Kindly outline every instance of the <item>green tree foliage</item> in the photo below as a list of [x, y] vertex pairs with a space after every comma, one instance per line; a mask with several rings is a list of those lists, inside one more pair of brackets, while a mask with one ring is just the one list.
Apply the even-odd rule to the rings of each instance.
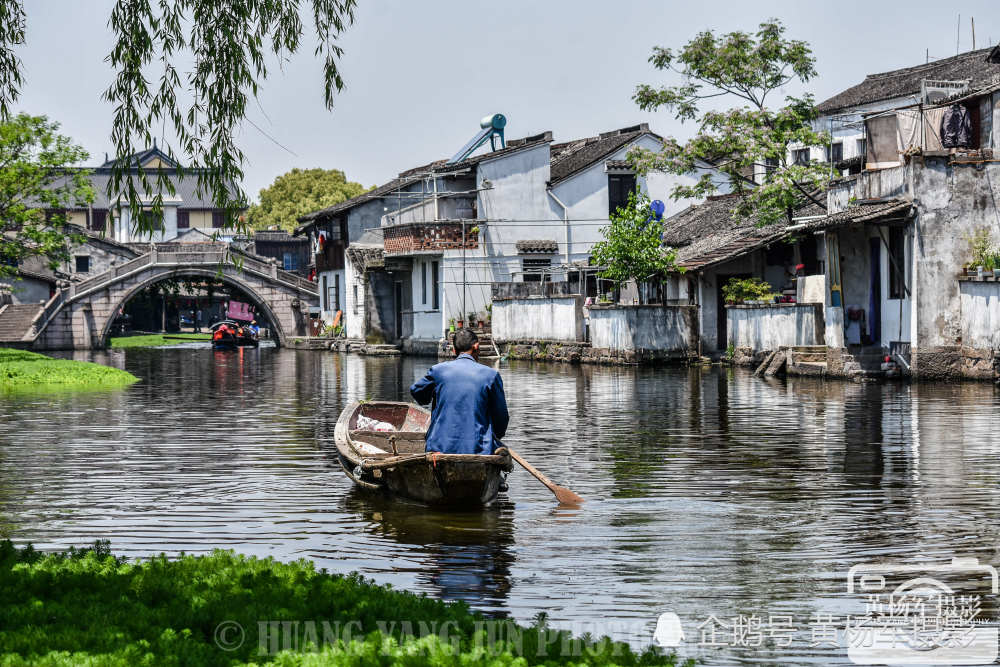
[[361, 194], [367, 190], [361, 184], [347, 181], [343, 172], [339, 170], [311, 169], [296, 169], [276, 178], [272, 185], [260, 191], [260, 202], [251, 207], [248, 212], [248, 223], [255, 229], [266, 229], [272, 225], [290, 232], [295, 228], [297, 218], [307, 213], [331, 206]]
[[75, 206], [87, 206], [95, 197], [85, 171], [71, 168], [88, 158], [86, 151], [58, 132], [59, 125], [43, 116], [19, 114], [0, 121], [0, 223], [4, 232], [0, 236], [0, 276], [14, 275], [18, 263], [30, 257], [45, 257], [53, 270], [70, 258], [70, 245], [81, 240], [75, 235], [64, 233], [64, 215], [54, 215], [47, 223], [42, 208], [59, 209]]
[[[300, 48], [305, 30], [303, 13], [317, 38], [314, 54], [322, 59], [325, 106], [332, 108], [334, 97], [345, 85], [337, 63], [343, 51], [336, 41], [353, 21], [356, 0], [311, 0], [311, 12], [302, 12], [299, 0], [243, 0], [235, 3], [212, 0], [123, 0], [116, 3], [108, 22], [115, 41], [107, 59], [115, 71], [114, 79], [103, 95], [114, 108], [111, 136], [118, 162], [109, 184], [109, 199], [127, 201], [139, 232], [153, 232], [154, 221], [140, 216], [144, 192], [158, 192], [153, 202], [154, 213], [161, 209], [163, 193], [175, 193], [169, 174], [161, 170], [142, 171], [134, 178], [126, 157], [153, 144], [153, 137], [166, 132], [176, 138], [178, 155], [167, 145], [171, 157], [186, 157], [180, 162], [201, 167], [194, 175], [200, 189], [228, 211], [229, 223], [244, 232], [248, 226], [236, 216], [247, 200], [239, 186], [243, 173], [244, 155], [234, 137], [246, 119], [247, 106], [269, 74], [269, 64], [283, 62]], [[7, 115], [18, 97], [23, 80], [21, 65], [14, 49], [26, 39], [23, 0], [0, 0], [0, 114]]]
[[596, 243], [591, 252], [594, 263], [605, 268], [600, 272], [601, 277], [613, 281], [620, 286], [631, 279], [639, 283], [675, 270], [676, 250], [662, 246], [662, 225], [652, 218], [649, 197], [637, 190], [629, 195], [628, 204], [611, 216], [609, 226], [602, 228], [603, 240]]
[[[733, 190], [741, 195], [735, 214], [756, 216], [760, 223], [772, 223], [789, 216], [796, 206], [815, 197], [812, 193], [824, 187], [829, 170], [818, 163], [796, 164], [789, 158], [789, 147], [824, 147], [829, 136], [812, 128], [817, 115], [811, 94], [784, 97], [784, 105], [774, 110], [767, 105], [770, 97], [795, 80], [804, 83], [816, 76], [815, 61], [806, 42], [784, 38], [785, 28], [776, 18], [761, 24], [755, 34], [738, 31], [720, 35], [705, 30], [677, 51], [657, 46], [649, 60], [656, 69], [681, 76], [680, 85], [657, 87], [639, 84], [632, 99], [646, 112], [666, 107], [680, 122], [693, 121], [698, 125], [694, 137], [684, 144], [671, 137], [665, 140], [661, 151], [633, 150], [629, 156], [639, 171], [660, 170], [676, 174], [691, 174], [702, 161], [715, 162], [727, 176]], [[674, 198], [701, 198], [718, 190], [707, 172], [694, 185], [678, 185], [670, 195]], [[743, 106], [722, 111], [702, 108], [706, 99], [715, 103], [720, 99], [733, 99]], [[770, 169], [764, 183], [757, 187], [745, 180], [756, 169]]]

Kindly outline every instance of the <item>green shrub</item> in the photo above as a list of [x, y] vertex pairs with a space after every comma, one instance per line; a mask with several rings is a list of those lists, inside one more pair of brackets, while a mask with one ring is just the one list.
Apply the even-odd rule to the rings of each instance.
[[[548, 628], [543, 616], [531, 627], [507, 621], [490, 621], [461, 603], [448, 603], [374, 584], [356, 575], [341, 576], [315, 570], [309, 561], [285, 563], [242, 556], [226, 551], [169, 560], [164, 556], [133, 562], [111, 555], [106, 543], [64, 554], [44, 555], [28, 547], [18, 550], [8, 540], [0, 544], [0, 665], [231, 665], [251, 663], [281, 665], [473, 665], [508, 664], [675, 665], [675, 656], [665, 656], [652, 649], [638, 654], [623, 643], [578, 638]], [[243, 641], [226, 651], [215, 641], [222, 622], [236, 623], [244, 630]], [[329, 628], [353, 630], [329, 635], [309, 631], [309, 621], [327, 623]], [[298, 622], [279, 638], [269, 633], [282, 621]], [[447, 637], [433, 629], [448, 627]], [[421, 622], [431, 631], [419, 632]]]
[[746, 301], [757, 300], [771, 301], [776, 296], [771, 285], [767, 282], [759, 278], [730, 278], [726, 285], [722, 287], [723, 297], [727, 302], [742, 303]]

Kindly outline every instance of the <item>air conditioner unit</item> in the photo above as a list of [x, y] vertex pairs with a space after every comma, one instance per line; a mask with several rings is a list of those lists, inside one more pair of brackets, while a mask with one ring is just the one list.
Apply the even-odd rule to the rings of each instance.
[[970, 82], [969, 80], [952, 81], [944, 80], [933, 80], [923, 79], [921, 85], [921, 96], [923, 104], [937, 104], [946, 99], [956, 94], [968, 91]]

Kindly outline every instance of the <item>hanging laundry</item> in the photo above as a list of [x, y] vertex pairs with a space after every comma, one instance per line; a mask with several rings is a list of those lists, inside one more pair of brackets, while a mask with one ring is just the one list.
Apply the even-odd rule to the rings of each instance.
[[954, 104], [946, 110], [942, 117], [941, 134], [942, 145], [946, 148], [962, 148], [971, 147], [972, 139], [971, 119], [967, 108], [959, 104]]

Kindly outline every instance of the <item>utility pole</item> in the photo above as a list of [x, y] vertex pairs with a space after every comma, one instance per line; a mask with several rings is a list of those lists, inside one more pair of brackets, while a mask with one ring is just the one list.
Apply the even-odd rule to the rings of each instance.
[[972, 46], [972, 50], [976, 50], [976, 45], [975, 28], [974, 17], [971, 17], [971, 26]]

